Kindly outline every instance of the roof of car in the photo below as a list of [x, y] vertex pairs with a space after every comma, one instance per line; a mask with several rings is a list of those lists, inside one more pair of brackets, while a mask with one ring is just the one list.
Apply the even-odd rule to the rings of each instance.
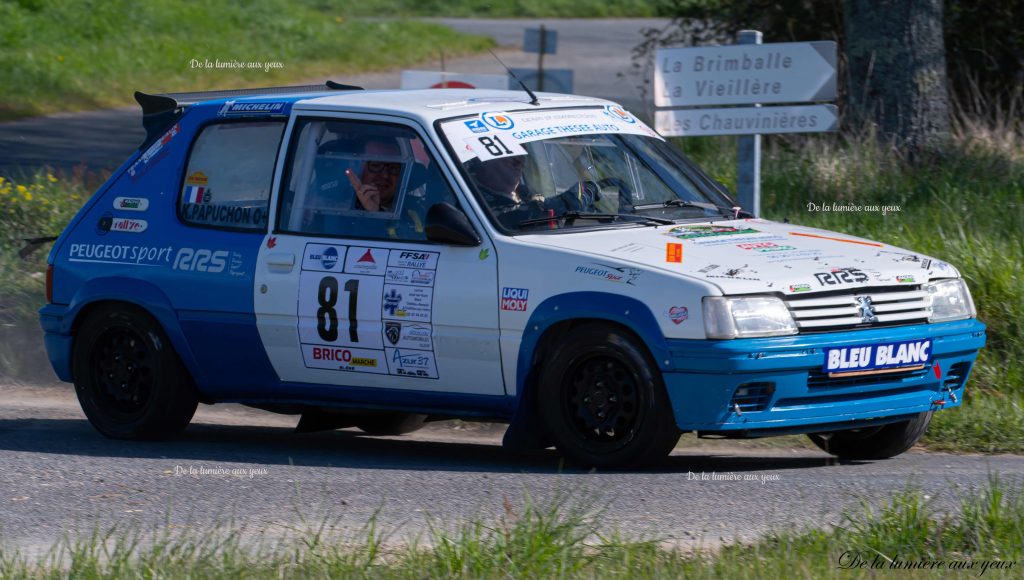
[[498, 111], [530, 110], [587, 106], [601, 106], [613, 103], [602, 99], [582, 96], [551, 93], [537, 93], [540, 105], [530, 105], [531, 98], [525, 91], [469, 89], [424, 89], [420, 90], [378, 90], [336, 92], [297, 101], [294, 106], [294, 110], [341, 110], [354, 112], [395, 113], [415, 117], [428, 124], [440, 119]]
[[364, 90], [359, 87], [328, 82], [323, 85], [313, 85], [208, 91], [193, 93], [151, 94], [136, 92], [135, 96], [143, 110], [143, 124], [148, 134], [143, 145], [151, 143], [162, 134], [183, 108], [194, 107], [207, 115], [226, 116], [287, 116], [293, 111], [337, 111], [393, 115], [409, 118], [428, 126], [441, 119], [472, 116], [487, 113], [530, 111], [561, 108], [610, 106], [617, 103], [593, 97], [552, 93], [536, 93], [537, 103], [533, 105], [533, 94], [522, 90], [448, 89], [394, 90]]

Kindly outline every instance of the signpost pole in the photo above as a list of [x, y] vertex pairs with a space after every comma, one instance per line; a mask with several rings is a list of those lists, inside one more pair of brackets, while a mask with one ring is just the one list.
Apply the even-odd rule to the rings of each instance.
[[[738, 137], [737, 168], [737, 187], [738, 201], [743, 209], [759, 217], [760, 210], [761, 134]], [[762, 44], [762, 32], [754, 30], [741, 30], [738, 34], [738, 44]]]
[[545, 27], [542, 23], [539, 30], [539, 41], [538, 64], [538, 82], [537, 91], [544, 91], [544, 75], [543, 64], [544, 54], [546, 51], [546, 32]]
[[448, 83], [446, 73], [444, 52], [443, 47], [440, 52], [440, 61], [442, 77], [442, 83], [441, 88], [448, 88]]

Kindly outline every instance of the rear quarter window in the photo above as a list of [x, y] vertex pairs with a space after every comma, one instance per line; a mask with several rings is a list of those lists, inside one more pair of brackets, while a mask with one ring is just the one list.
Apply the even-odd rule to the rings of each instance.
[[178, 202], [179, 214], [184, 222], [193, 225], [251, 231], [265, 231], [267, 224], [269, 200], [275, 162], [285, 125], [282, 121], [220, 123], [206, 126], [197, 137], [190, 153]]

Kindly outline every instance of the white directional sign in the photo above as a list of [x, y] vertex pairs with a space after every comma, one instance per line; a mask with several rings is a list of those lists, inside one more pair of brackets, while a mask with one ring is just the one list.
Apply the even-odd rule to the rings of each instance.
[[792, 103], [835, 100], [836, 92], [836, 43], [831, 41], [757, 44], [658, 49], [656, 56], [654, 82], [655, 105], [659, 107], [771, 103]]
[[838, 120], [836, 107], [832, 105], [808, 105], [803, 106], [745, 107], [662, 110], [656, 111], [655, 130], [664, 136], [744, 135], [807, 132], [824, 132], [837, 130]]

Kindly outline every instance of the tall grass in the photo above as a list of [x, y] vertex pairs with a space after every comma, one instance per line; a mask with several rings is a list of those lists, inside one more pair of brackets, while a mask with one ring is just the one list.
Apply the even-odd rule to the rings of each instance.
[[[971, 563], [973, 567], [960, 572], [965, 577], [982, 577], [982, 562], [1014, 563], [1015, 569], [988, 568], [985, 577], [1018, 575], [1024, 554], [1024, 501], [1019, 480], [1001, 482], [995, 477], [976, 494], [966, 493], [950, 513], [938, 509], [935, 499], [911, 488], [879, 507], [848, 511], [832, 530], [780, 530], [750, 544], [729, 544], [714, 551], [695, 546], [688, 551], [674, 550], [664, 537], [637, 538], [620, 535], [591, 502], [561, 497], [538, 504], [526, 499], [516, 506], [505, 496], [501, 515], [448, 526], [435, 525], [420, 538], [404, 539], [381, 530], [373, 517], [360, 529], [338, 531], [331, 525], [300, 528], [282, 537], [249, 537], [239, 527], [215, 526], [200, 529], [163, 527], [148, 536], [132, 528], [97, 530], [80, 538], [67, 537], [42, 556], [29, 557], [0, 544], [0, 577], [13, 579], [49, 577], [96, 578], [150, 577], [269, 578], [294, 577], [337, 578], [775, 578], [861, 577], [895, 571], [891, 562], [943, 561]], [[845, 570], [854, 554], [876, 561], [876, 568]], [[899, 571], [900, 576], [930, 578], [952, 574], [949, 570]]]
[[47, 242], [31, 248], [25, 239], [58, 235], [89, 196], [97, 180], [81, 172], [59, 176], [43, 171], [16, 181], [0, 176], [0, 379], [52, 380], [53, 372], [39, 361], [46, 361], [36, 312], [44, 303], [46, 259], [50, 246]]
[[19, 254], [26, 246], [26, 239], [59, 234], [89, 196], [83, 175], [59, 178], [52, 173], [43, 171], [18, 182], [0, 176], [0, 290], [0, 325], [17, 323], [33, 317], [42, 303], [48, 243], [30, 253]]

